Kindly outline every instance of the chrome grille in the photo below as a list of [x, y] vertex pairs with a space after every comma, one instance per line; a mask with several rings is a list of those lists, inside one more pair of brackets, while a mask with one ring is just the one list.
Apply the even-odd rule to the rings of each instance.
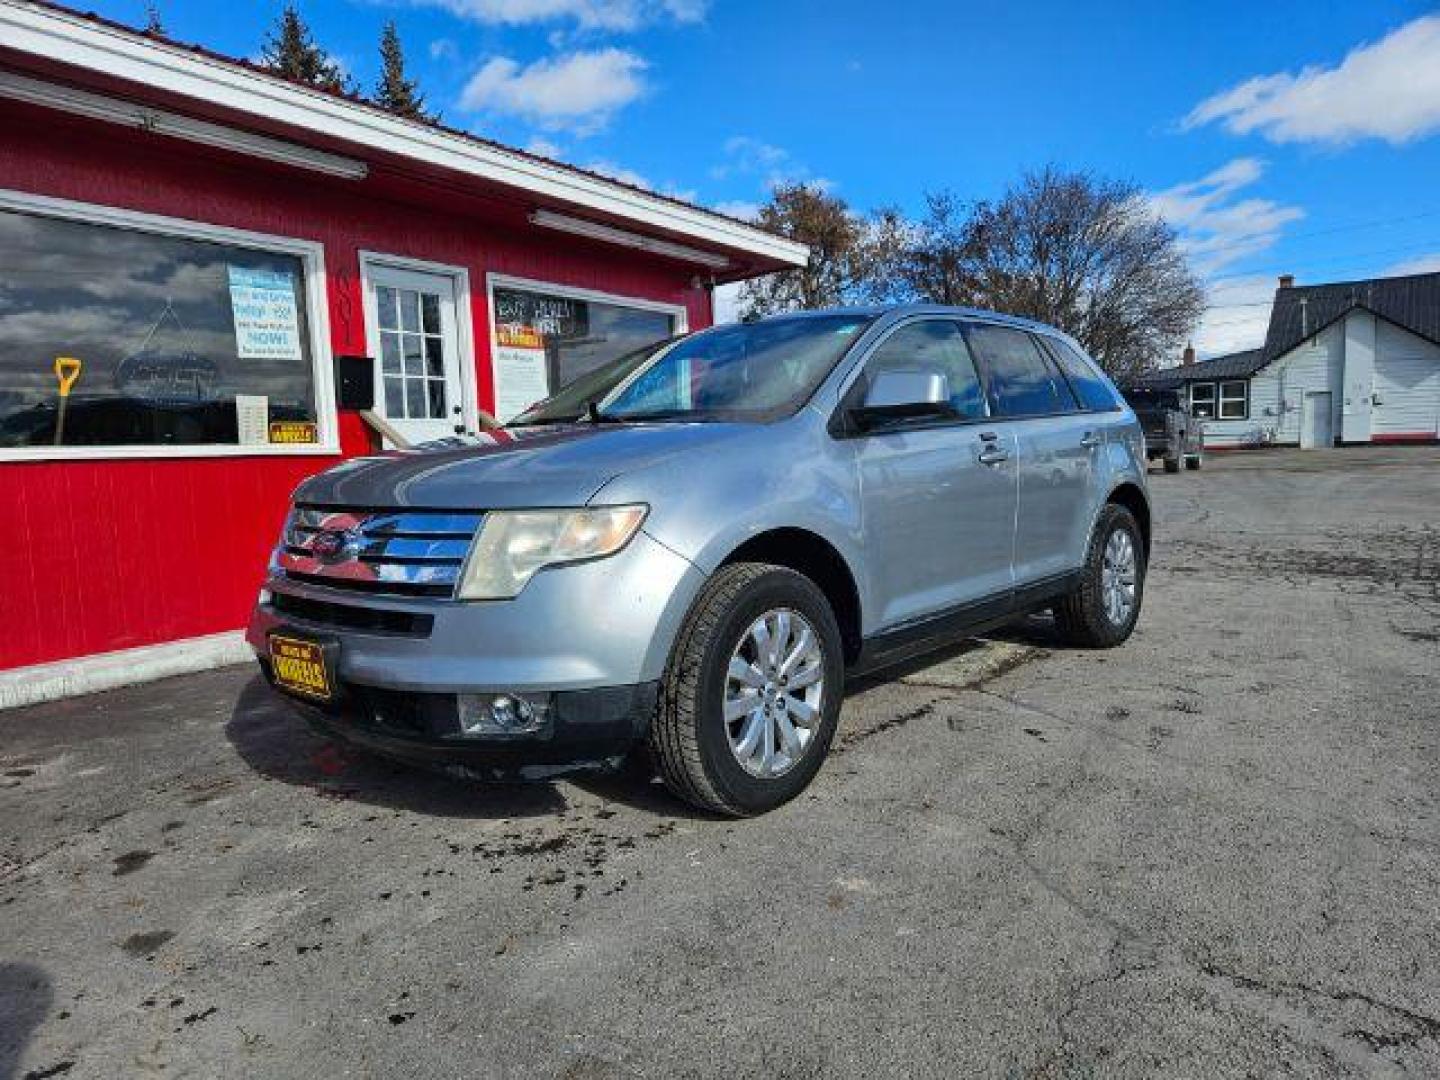
[[290, 579], [355, 591], [413, 596], [452, 597], [469, 547], [483, 520], [483, 514], [433, 511], [359, 511], [297, 505], [286, 522], [278, 559], [280, 569]]

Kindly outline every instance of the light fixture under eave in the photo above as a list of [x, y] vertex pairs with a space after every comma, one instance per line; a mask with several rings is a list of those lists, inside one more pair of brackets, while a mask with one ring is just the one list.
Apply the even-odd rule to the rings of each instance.
[[122, 100], [6, 72], [0, 72], [0, 98], [8, 98], [210, 146], [346, 179], [357, 180], [366, 178], [369, 170], [364, 162], [299, 145], [294, 143]]
[[715, 269], [726, 269], [731, 263], [727, 257], [578, 218], [545, 210], [536, 210], [528, 216], [532, 224], [589, 238], [646, 251], [655, 254], [695, 263]]

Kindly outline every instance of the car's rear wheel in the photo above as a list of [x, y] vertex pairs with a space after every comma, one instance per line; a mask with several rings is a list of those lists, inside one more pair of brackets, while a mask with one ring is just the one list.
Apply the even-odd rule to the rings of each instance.
[[843, 662], [838, 624], [825, 596], [809, 578], [783, 567], [756, 563], [738, 563], [720, 568], [698, 597], [679, 634], [662, 684], [659, 707], [649, 735], [651, 753], [667, 786], [679, 796], [708, 810], [738, 816], [760, 813], [781, 805], [803, 790], [818, 770], [833, 738], [842, 696]]
[[1054, 608], [1056, 623], [1063, 637], [1074, 644], [1090, 647], [1107, 648], [1121, 644], [1129, 637], [1138, 619], [1143, 599], [1146, 566], [1143, 536], [1133, 514], [1125, 507], [1110, 502], [1104, 507], [1094, 528], [1078, 587]]

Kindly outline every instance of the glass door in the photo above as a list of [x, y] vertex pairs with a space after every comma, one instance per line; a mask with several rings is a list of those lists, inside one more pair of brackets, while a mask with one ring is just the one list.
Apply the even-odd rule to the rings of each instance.
[[373, 264], [367, 268], [371, 295], [369, 336], [376, 353], [376, 410], [413, 444], [453, 435], [465, 428], [455, 280], [449, 276]]

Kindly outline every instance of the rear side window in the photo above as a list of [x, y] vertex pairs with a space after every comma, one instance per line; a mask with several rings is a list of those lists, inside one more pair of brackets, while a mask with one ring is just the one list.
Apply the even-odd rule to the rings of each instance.
[[1039, 416], [1076, 411], [1075, 398], [1058, 370], [1028, 334], [1020, 330], [988, 324], [968, 324], [966, 335], [972, 350], [986, 370], [993, 400], [1000, 415], [1011, 417]]
[[1109, 384], [1095, 369], [1090, 362], [1065, 341], [1047, 336], [1040, 339], [1068, 380], [1083, 409], [1090, 411], [1106, 411], [1118, 408], [1120, 404], [1115, 393]]
[[866, 368], [868, 379], [882, 371], [935, 371], [945, 375], [948, 382], [951, 406], [960, 418], [977, 419], [987, 416], [985, 397], [969, 350], [957, 324], [949, 320], [927, 320], [904, 325], [883, 341], [872, 354]]

